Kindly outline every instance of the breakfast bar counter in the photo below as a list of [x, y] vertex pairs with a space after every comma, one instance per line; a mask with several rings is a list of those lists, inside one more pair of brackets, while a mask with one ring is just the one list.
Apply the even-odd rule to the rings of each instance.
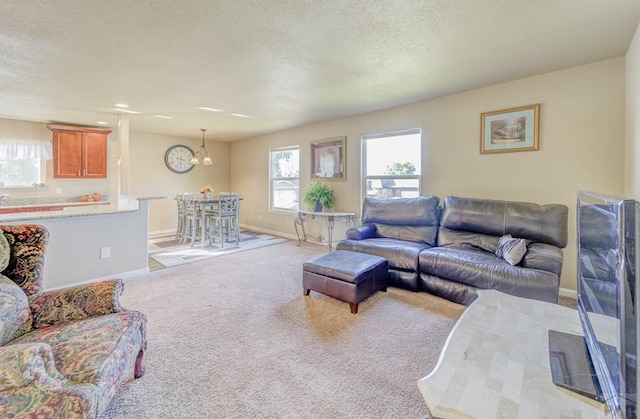
[[14, 213], [0, 215], [0, 223], [9, 225], [26, 224], [39, 224], [44, 226], [49, 233], [47, 256], [44, 266], [44, 289], [58, 288], [80, 283], [91, 282], [99, 280], [143, 274], [148, 272], [148, 216], [149, 200], [166, 198], [161, 196], [147, 197], [129, 197], [123, 196], [112, 202], [101, 204], [94, 202], [62, 208], [64, 209]]
[[162, 199], [166, 197], [156, 196], [158, 197], [122, 197], [118, 198], [117, 202], [104, 201], [82, 202], [63, 202], [37, 203], [21, 205], [0, 205], [0, 223], [29, 222], [37, 222], [43, 220], [69, 218], [90, 216], [119, 214], [137, 212], [139, 209], [139, 200]]

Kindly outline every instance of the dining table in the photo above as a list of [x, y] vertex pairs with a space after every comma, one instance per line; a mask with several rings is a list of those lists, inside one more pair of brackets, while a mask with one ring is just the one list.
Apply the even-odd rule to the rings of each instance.
[[[195, 204], [200, 215], [201, 235], [201, 246], [204, 246], [206, 235], [206, 230], [205, 226], [206, 218], [206, 210], [217, 210], [220, 200], [219, 195], [208, 197], [202, 196], [194, 198], [194, 204]], [[239, 201], [242, 201], [243, 199], [242, 195], [239, 195]], [[238, 210], [239, 212], [239, 205]]]

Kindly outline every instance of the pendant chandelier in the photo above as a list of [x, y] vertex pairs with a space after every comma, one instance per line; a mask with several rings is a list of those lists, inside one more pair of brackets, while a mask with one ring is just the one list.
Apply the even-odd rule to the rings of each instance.
[[206, 129], [201, 129], [202, 133], [202, 144], [199, 151], [195, 152], [193, 158], [189, 161], [193, 165], [197, 165], [201, 163], [201, 161], [203, 165], [212, 165], [212, 159], [208, 155], [205, 145], [205, 133]]

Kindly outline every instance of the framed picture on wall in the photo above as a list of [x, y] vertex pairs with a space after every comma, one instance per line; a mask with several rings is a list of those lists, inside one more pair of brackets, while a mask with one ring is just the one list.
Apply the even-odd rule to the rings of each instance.
[[480, 154], [526, 151], [535, 151], [539, 149], [539, 112], [540, 104], [534, 104], [525, 106], [487, 112], [481, 114], [481, 127], [480, 150]]
[[339, 181], [346, 181], [346, 136], [313, 141], [311, 144], [311, 178], [316, 180]]

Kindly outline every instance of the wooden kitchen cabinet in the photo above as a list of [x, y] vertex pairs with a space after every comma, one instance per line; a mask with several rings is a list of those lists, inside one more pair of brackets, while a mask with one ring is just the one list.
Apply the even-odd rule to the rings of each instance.
[[47, 125], [53, 131], [54, 178], [107, 178], [107, 136], [111, 130], [59, 125]]

